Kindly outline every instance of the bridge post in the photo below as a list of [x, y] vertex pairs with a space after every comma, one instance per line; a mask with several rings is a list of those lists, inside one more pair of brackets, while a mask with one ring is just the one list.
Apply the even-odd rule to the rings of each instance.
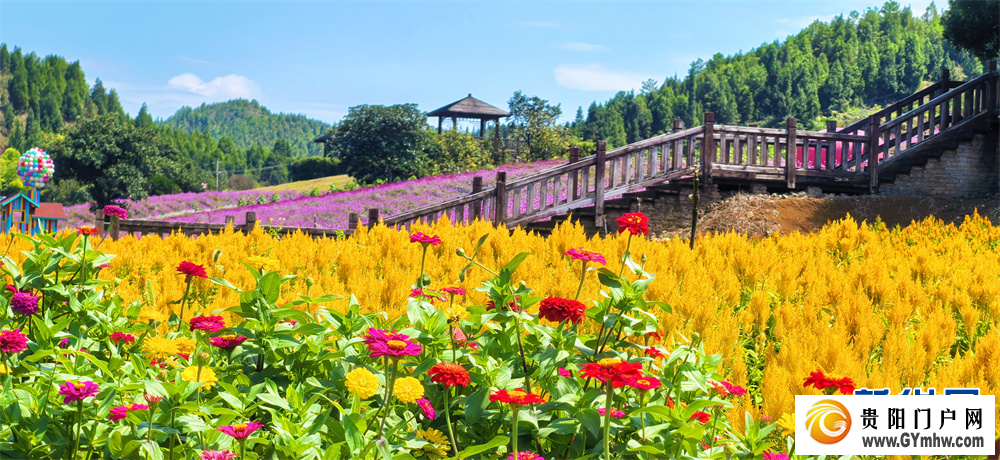
[[[493, 223], [495, 227], [505, 222], [507, 206], [506, 193], [507, 195], [506, 184], [506, 172], [502, 171], [497, 173], [496, 180]], [[542, 203], [544, 204], [546, 198], [544, 193], [541, 194]]]
[[950, 73], [949, 69], [945, 67], [941, 71], [940, 82], [941, 92], [937, 95], [942, 95], [948, 91], [948, 85], [950, 81]]
[[377, 225], [380, 219], [379, 214], [379, 208], [369, 208], [368, 211], [368, 225], [367, 225], [369, 229], [374, 228], [375, 225]]
[[707, 181], [712, 175], [712, 165], [715, 158], [716, 148], [714, 136], [714, 112], [704, 112], [704, 130], [702, 152], [702, 160], [704, 164], [704, 169], [703, 174]]
[[869, 119], [867, 130], [869, 136], [868, 147], [868, 170], [870, 178], [870, 193], [876, 193], [878, 189], [878, 173], [879, 151], [879, 122], [877, 117], [873, 115]]
[[[835, 170], [837, 158], [837, 147], [838, 141], [829, 141], [827, 143], [826, 170]], [[837, 133], [837, 120], [828, 120], [826, 128], [827, 133]], [[817, 154], [816, 165], [817, 169], [824, 169], [819, 166], [818, 149], [816, 153]], [[847, 151], [846, 143], [842, 142], [838, 142], [842, 145], [842, 150]]]
[[355, 212], [351, 212], [348, 216], [348, 230], [353, 231], [357, 229], [359, 222], [359, 214]]
[[[988, 109], [995, 112], [1000, 106], [998, 103], [998, 90], [1000, 90], [1000, 78], [994, 78], [993, 81], [987, 84], [987, 90], [985, 102]], [[997, 60], [995, 59], [988, 62], [988, 73], [995, 73], [997, 70]]]
[[[471, 204], [472, 209], [471, 210], [470, 220], [474, 221], [482, 217], [482, 205], [483, 201], [479, 200]], [[483, 189], [483, 176], [474, 176], [472, 184], [472, 194], [480, 193]]]
[[245, 216], [244, 232], [248, 235], [253, 231], [256, 226], [257, 220], [255, 212], [247, 212]]
[[603, 140], [596, 140], [596, 147], [595, 179], [595, 226], [599, 229], [603, 228], [604, 224], [604, 198], [606, 151], [606, 142]]
[[[796, 133], [796, 119], [791, 117], [786, 120], [786, 131], [787, 135], [786, 146], [786, 156], [785, 160], [786, 164], [786, 181], [788, 189], [794, 189], [796, 185], [796, 168], [797, 156]], [[802, 160], [805, 164], [805, 159]]]
[[673, 132], [675, 133], [683, 130], [684, 128], [684, 124], [682, 119], [675, 119], [673, 122]]
[[[570, 186], [571, 191], [567, 200], [570, 201], [577, 199], [579, 194], [578, 186], [580, 171], [574, 171], [570, 173], [571, 188]], [[580, 159], [579, 147], [575, 146], [570, 148], [569, 159], [569, 164], [577, 163]]]

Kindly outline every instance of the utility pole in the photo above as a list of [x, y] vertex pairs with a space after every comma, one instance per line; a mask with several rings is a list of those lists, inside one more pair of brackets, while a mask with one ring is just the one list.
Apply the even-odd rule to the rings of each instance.
[[219, 161], [217, 158], [216, 165], [216, 191], [220, 190], [219, 189], [219, 177], [220, 173], [219, 166]]

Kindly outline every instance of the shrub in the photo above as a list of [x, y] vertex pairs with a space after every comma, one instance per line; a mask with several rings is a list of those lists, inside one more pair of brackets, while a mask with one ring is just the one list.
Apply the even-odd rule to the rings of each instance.
[[255, 181], [251, 178], [245, 175], [232, 175], [227, 181], [227, 187], [232, 190], [241, 191], [249, 190], [255, 188]]

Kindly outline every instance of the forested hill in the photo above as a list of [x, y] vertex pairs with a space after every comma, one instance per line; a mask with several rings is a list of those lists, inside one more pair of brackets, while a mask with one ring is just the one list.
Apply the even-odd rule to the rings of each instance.
[[272, 146], [278, 138], [289, 141], [295, 156], [322, 156], [322, 145], [312, 143], [313, 139], [323, 134], [330, 126], [322, 122], [310, 119], [302, 115], [280, 114], [273, 114], [255, 100], [251, 101], [241, 99], [207, 105], [203, 104], [197, 108], [183, 107], [162, 124], [169, 127], [187, 132], [204, 132], [216, 139], [227, 137], [231, 138], [238, 149], [245, 150], [258, 145]]
[[824, 118], [839, 112], [849, 112], [863, 118], [866, 108], [898, 99], [938, 79], [942, 67], [950, 68], [953, 81], [983, 73], [982, 63], [967, 52], [958, 50], [945, 41], [939, 13], [933, 4], [919, 17], [892, 0], [879, 8], [838, 16], [828, 23], [818, 21], [780, 43], [776, 41], [733, 56], [716, 55], [706, 62], [700, 59], [691, 64], [687, 76], [668, 78], [662, 85], [650, 80], [644, 83], [641, 93], [621, 92], [603, 104], [593, 103], [585, 113], [581, 108], [570, 126], [575, 134], [587, 140], [606, 139], [610, 146], [619, 146], [666, 132], [677, 117], [683, 119], [687, 127], [701, 125], [704, 112], [714, 112], [716, 124], [757, 123], [778, 128], [788, 116], [797, 118], [802, 126], [820, 130]]

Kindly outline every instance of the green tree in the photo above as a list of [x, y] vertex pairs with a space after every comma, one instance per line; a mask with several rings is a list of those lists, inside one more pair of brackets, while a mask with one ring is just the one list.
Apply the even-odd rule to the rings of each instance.
[[152, 118], [148, 112], [148, 109], [146, 103], [143, 103], [139, 112], [136, 117], [134, 121], [136, 127], [142, 129], [151, 129], [155, 127], [155, 124]]
[[8, 72], [10, 69], [10, 54], [8, 50], [6, 43], [0, 45], [0, 72]]
[[556, 120], [563, 113], [559, 105], [550, 105], [547, 101], [536, 96], [528, 97], [519, 90], [508, 101], [511, 115], [508, 121], [510, 136], [524, 143], [526, 150], [523, 160], [535, 160], [549, 158], [564, 154], [564, 144], [559, 140], [568, 139], [568, 135], [563, 128], [556, 126]]
[[4, 193], [4, 196], [9, 196], [10, 194], [28, 190], [24, 186], [17, 173], [17, 166], [21, 153], [16, 149], [8, 147], [0, 157], [0, 192]]
[[418, 110], [416, 104], [402, 104], [393, 106], [371, 105], [362, 105], [349, 108], [348, 116], [337, 126], [337, 137], [335, 141], [335, 151], [350, 175], [359, 181], [371, 183], [379, 179], [391, 181], [396, 178], [403, 177], [419, 173], [421, 166], [425, 137], [422, 132], [427, 125], [425, 114]]
[[81, 118], [84, 113], [85, 101], [88, 96], [88, 88], [83, 71], [78, 60], [68, 66], [65, 73], [66, 85], [62, 99], [62, 112], [64, 119], [68, 122], [73, 122]]
[[967, 50], [983, 61], [997, 58], [1000, 51], [1000, 0], [949, 0], [949, 8], [942, 17], [942, 23], [944, 27], [944, 37], [955, 46]]
[[28, 73], [20, 48], [15, 48], [10, 58], [10, 68], [12, 74], [8, 82], [8, 98], [15, 110], [22, 112], [28, 109], [30, 101], [30, 95], [28, 83]]
[[57, 165], [56, 179], [75, 179], [88, 188], [98, 209], [119, 199], [144, 199], [150, 194], [150, 177], [159, 173], [164, 163], [173, 156], [168, 146], [157, 138], [154, 130], [135, 128], [130, 121], [115, 114], [109, 114], [80, 121], [67, 135], [66, 139], [50, 150]]

